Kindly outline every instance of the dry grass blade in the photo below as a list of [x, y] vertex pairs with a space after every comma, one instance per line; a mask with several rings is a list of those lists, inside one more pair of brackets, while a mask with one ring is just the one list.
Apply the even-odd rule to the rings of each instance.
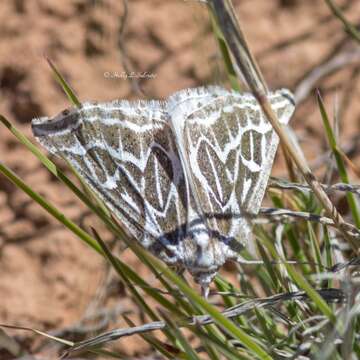
[[[360, 178], [360, 170], [358, 166], [352, 161], [342, 149], [338, 149], [343, 159], [351, 170], [353, 171], [356, 176]], [[358, 194], [357, 191], [356, 193]]]
[[57, 337], [51, 335], [39, 330], [28, 327], [20, 326], [16, 326], [5, 324], [0, 324], [0, 327], [4, 328], [20, 330], [29, 331], [34, 332], [34, 333], [48, 338], [56, 341], [62, 344], [69, 346], [73, 346], [74, 344], [73, 342]]
[[356, 48], [339, 54], [336, 54], [331, 58], [314, 69], [301, 80], [297, 85], [294, 91], [294, 94], [297, 105], [298, 105], [306, 100], [313, 89], [314, 89], [315, 85], [319, 83], [319, 80], [325, 77], [338, 70], [340, 70], [347, 66], [351, 64], [358, 64], [360, 60], [360, 49]]
[[358, 247], [356, 241], [343, 229], [345, 222], [323, 189], [321, 185], [311, 171], [308, 165], [301, 156], [299, 156], [289, 137], [286, 132], [280, 124], [271, 106], [267, 97], [267, 88], [259, 69], [255, 61], [248, 48], [247, 43], [235, 14], [230, 0], [210, 0], [212, 7], [220, 28], [223, 32], [224, 36], [238, 66], [247, 82], [248, 85], [261, 106], [268, 120], [269, 120], [279, 137], [281, 142], [289, 154], [318, 199], [343, 235], [353, 247], [354, 251], [358, 252]]
[[[112, 330], [81, 342], [74, 344], [71, 348], [67, 350], [67, 355], [68, 355], [76, 351], [81, 351], [113, 341], [121, 338], [166, 328], [168, 324], [164, 321], [156, 321], [146, 324], [124, 329], [124, 328]], [[297, 291], [295, 292], [283, 293], [268, 297], [259, 299], [249, 300], [223, 311], [222, 314], [229, 319], [235, 318], [255, 309], [266, 308], [288, 301], [296, 301], [294, 300], [305, 302], [309, 301], [308, 295], [303, 291]], [[321, 289], [317, 290], [318, 294], [326, 301], [329, 303], [340, 303], [345, 302], [346, 298], [342, 290], [337, 289]], [[214, 323], [214, 319], [209, 315], [199, 315], [183, 321], [175, 323], [177, 327], [205, 326]]]
[[325, 0], [325, 1], [335, 16], [338, 17], [343, 24], [346, 30], [354, 39], [360, 43], [360, 34], [356, 27], [349, 22], [345, 17], [339, 7], [331, 0]]
[[23, 353], [23, 349], [21, 345], [18, 341], [6, 334], [4, 330], [0, 328], [0, 349], [5, 350], [9, 353], [16, 358], [20, 357]]
[[[301, 219], [307, 221], [316, 222], [324, 225], [336, 227], [336, 225], [333, 220], [327, 217], [311, 213], [299, 211], [294, 211], [286, 209], [272, 208], [260, 208], [259, 215], [267, 218], [271, 218], [272, 222], [276, 221], [281, 222], [285, 221], [289, 219]], [[348, 235], [358, 239], [360, 239], [360, 231], [356, 227], [349, 223], [344, 222], [343, 228], [347, 233]], [[261, 220], [256, 216], [254, 220], [255, 223], [261, 223]]]
[[[269, 181], [268, 187], [286, 190], [310, 191], [312, 190], [308, 185], [299, 183], [295, 183], [289, 182], [285, 180], [272, 177]], [[360, 185], [343, 183], [338, 183], [330, 185], [320, 184], [327, 193], [332, 193], [336, 191], [345, 192], [350, 192], [360, 196]]]

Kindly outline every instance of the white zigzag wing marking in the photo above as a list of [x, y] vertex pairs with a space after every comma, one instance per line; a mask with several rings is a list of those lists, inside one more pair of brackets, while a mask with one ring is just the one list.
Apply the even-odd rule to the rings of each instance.
[[[173, 135], [168, 120], [168, 114], [164, 111], [163, 103], [155, 101], [145, 102], [114, 101], [110, 103], [100, 104], [84, 103], [81, 109], [71, 109], [60, 114], [53, 119], [44, 118], [33, 120], [33, 131], [39, 142], [51, 152], [62, 157], [73, 166], [93, 190], [126, 226], [129, 230], [145, 247], [150, 248], [161, 258], [161, 244], [168, 249], [176, 250], [177, 244], [185, 235], [187, 216], [187, 193], [182, 169]], [[172, 251], [174, 256], [176, 251]]]
[[[189, 91], [185, 90], [175, 94], [169, 99], [168, 110], [172, 117], [172, 123], [186, 174], [195, 198], [198, 212], [202, 214], [211, 230], [226, 238], [238, 237], [243, 246], [249, 242], [251, 230], [244, 213], [257, 213], [262, 201], [278, 144], [278, 138], [271, 125], [266, 119], [253, 95], [230, 92], [218, 87], [196, 89]], [[294, 110], [294, 103], [291, 93], [286, 90], [280, 90], [269, 94], [269, 99], [274, 110], [283, 124], [288, 122]], [[236, 242], [232, 241], [232, 248], [239, 248]]]

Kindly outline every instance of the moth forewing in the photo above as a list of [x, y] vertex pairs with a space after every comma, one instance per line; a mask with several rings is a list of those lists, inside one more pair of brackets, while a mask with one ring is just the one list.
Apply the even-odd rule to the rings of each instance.
[[[260, 126], [254, 126], [254, 131], [261, 140], [254, 145], [254, 154], [262, 154], [254, 156], [260, 160], [258, 160], [259, 168], [253, 177], [254, 181], [248, 196], [243, 205], [243, 209], [248, 212], [253, 214], [257, 214], [260, 208], [265, 192], [279, 142], [278, 136], [262, 111], [260, 106], [258, 104], [259, 110], [260, 122]], [[281, 89], [269, 94], [269, 100], [281, 124], [287, 125], [295, 109], [295, 104], [293, 96], [287, 89]]]
[[[278, 138], [271, 125], [266, 119], [256, 99], [250, 94], [242, 94], [217, 87], [208, 87], [182, 91], [170, 97], [168, 107], [180, 152], [186, 164], [187, 177], [192, 187], [193, 192], [210, 232], [216, 235], [218, 242], [227, 244], [231, 250], [238, 251], [242, 247], [251, 245], [251, 229], [247, 214], [256, 214], [259, 210], [271, 169], [278, 143]], [[287, 124], [294, 109], [294, 103], [291, 93], [284, 89], [269, 94], [269, 99], [281, 122]], [[222, 249], [225, 258], [233, 255], [230, 250], [225, 256], [226, 251]]]
[[[35, 137], [51, 152], [69, 161], [92, 189], [125, 225], [132, 234], [146, 247], [158, 254], [167, 246], [177, 242], [184, 236], [181, 232], [186, 222], [186, 206], [184, 180], [175, 142], [167, 117], [167, 113], [163, 109], [163, 103], [154, 101], [147, 102], [143, 101], [130, 102], [126, 101], [115, 101], [108, 103], [84, 103], [82, 108], [64, 112], [51, 119], [45, 118], [34, 120], [32, 126]], [[76, 117], [72, 116], [75, 111]]]

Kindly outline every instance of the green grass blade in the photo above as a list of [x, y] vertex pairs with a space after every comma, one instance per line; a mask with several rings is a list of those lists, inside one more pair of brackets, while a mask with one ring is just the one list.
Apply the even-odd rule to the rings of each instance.
[[311, 223], [307, 222], [307, 227], [310, 241], [311, 245], [311, 249], [313, 254], [312, 258], [315, 259], [317, 272], [320, 273], [324, 271], [324, 267], [322, 265], [321, 253], [318, 240], [315, 232]]
[[237, 91], [241, 91], [241, 88], [239, 84], [238, 78], [232, 63], [230, 54], [224, 38], [211, 10], [210, 12], [211, 22], [214, 35], [218, 44], [220, 52], [221, 52], [225, 68], [230, 84], [233, 89]]
[[[229, 340], [220, 338], [215, 336], [212, 335], [214, 334], [205, 333], [204, 331], [200, 331], [196, 334], [204, 341], [206, 341], [212, 344], [218, 351], [220, 353], [224, 355], [226, 359], [231, 360], [246, 360], [250, 358], [246, 356], [242, 355], [239, 350], [235, 348], [233, 344], [231, 344]], [[253, 356], [251, 356], [251, 359], [253, 359]]]
[[102, 251], [95, 239], [94, 239], [86, 232], [70, 220], [62, 213], [55, 207], [48, 202], [39, 194], [33, 190], [26, 184], [11, 170], [7, 166], [0, 162], [0, 172], [4, 175], [19, 188], [42, 207], [51, 215], [55, 218], [83, 241], [96, 251], [103, 255]]
[[264, 336], [266, 337], [269, 344], [275, 344], [276, 340], [274, 336], [274, 335], [269, 327], [268, 320], [265, 313], [262, 309], [256, 309], [255, 307], [254, 311], [257, 318], [259, 322], [260, 327]]
[[154, 321], [160, 320], [156, 313], [147, 305], [143, 298], [126, 275], [121, 265], [121, 261], [112, 256], [111, 252], [109, 250], [106, 245], [103, 241], [98, 234], [95, 229], [92, 229], [96, 240], [102, 249], [104, 253], [106, 258], [132, 294], [138, 305], [142, 308], [144, 312], [148, 314], [150, 318]]
[[173, 298], [177, 301], [177, 305], [185, 311], [188, 316], [195, 315], [195, 310], [182, 296], [182, 294], [178, 293], [178, 290], [173, 288], [170, 284], [159, 272], [153, 265], [151, 261], [145, 256], [142, 256], [142, 253], [136, 253], [137, 257], [138, 256], [142, 263], [144, 263], [153, 273], [156, 277], [162, 284], [169, 293], [172, 294]]
[[285, 264], [286, 267], [289, 274], [297, 285], [304, 290], [317, 308], [334, 324], [336, 324], [336, 319], [335, 315], [325, 301], [319, 294], [302, 275], [298, 272], [289, 264]]
[[123, 238], [125, 235], [114, 224], [102, 207], [96, 206], [89, 197], [85, 194], [48, 158], [41, 152], [37, 146], [33, 145], [31, 141], [20, 131], [4, 117], [5, 116], [0, 115], [0, 121], [31, 153], [33, 153], [48, 170], [52, 174], [65, 184], [87, 207], [96, 214], [113, 233]]
[[[330, 124], [329, 118], [324, 105], [323, 101], [319, 92], [317, 92], [317, 96], [318, 104], [326, 133], [329, 145], [334, 155], [341, 180], [345, 183], [349, 184], [349, 180], [344, 161], [338, 148], [336, 139], [334, 133]], [[360, 216], [358, 207], [353, 193], [347, 192], [346, 196], [356, 227], [360, 229]]]
[[[33, 190], [27, 185], [13, 172], [5, 165], [0, 162], [0, 172], [4, 175], [19, 188], [23, 191], [42, 207], [51, 215], [77, 236], [83, 241], [100, 254], [104, 256], [103, 250], [95, 239], [82, 229], [70, 220], [55, 207], [44, 199], [43, 197]], [[144, 280], [140, 277], [125, 264], [121, 263], [117, 258], [117, 263], [119, 263], [126, 276], [143, 288], [144, 291], [154, 298], [167, 309], [181, 316], [181, 315], [185, 317], [185, 314], [182, 314], [176, 306], [175, 306], [158, 292], [149, 287]]]
[[60, 85], [67, 96], [69, 100], [73, 105], [77, 107], [81, 107], [81, 103], [78, 99], [74, 92], [61, 74], [57, 69], [53, 62], [49, 59], [51, 58], [46, 57], [46, 61], [47, 61], [54, 74], [56, 80]]
[[[239, 292], [239, 289], [236, 289], [232, 284], [228, 282], [224, 279], [221, 276], [217, 275], [214, 280], [216, 286], [218, 291], [226, 293], [231, 292], [235, 293]], [[235, 305], [236, 303], [235, 299], [231, 296], [223, 295], [222, 298], [226, 307], [231, 307]]]
[[162, 312], [162, 316], [166, 322], [173, 335], [177, 340], [177, 341], [183, 350], [186, 354], [186, 359], [195, 360], [200, 360], [199, 356], [197, 354], [189, 343], [188, 341], [177, 326], [172, 320], [169, 315]]
[[190, 287], [170, 269], [163, 265], [160, 261], [153, 257], [151, 258], [155, 266], [170, 280], [179, 287], [180, 290], [193, 302], [212, 317], [217, 324], [241, 343], [260, 359], [272, 359], [272, 358], [261, 345], [233, 323], [233, 322], [220, 313], [214, 306], [210, 304], [194, 290]]
[[[114, 268], [119, 274], [125, 274], [125, 277], [133, 282], [141, 288], [149, 295], [170, 312], [181, 318], [185, 318], [186, 314], [182, 313], [178, 307], [173, 304], [157, 291], [151, 287], [135, 272], [128, 266], [120, 260], [116, 258], [107, 250], [106, 255], [107, 259], [111, 262], [111, 264]], [[100, 241], [99, 243], [105, 254], [106, 245]]]

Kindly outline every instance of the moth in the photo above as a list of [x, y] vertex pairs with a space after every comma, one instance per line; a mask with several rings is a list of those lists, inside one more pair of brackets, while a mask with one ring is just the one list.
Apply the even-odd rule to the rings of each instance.
[[[69, 162], [88, 185], [141, 244], [164, 262], [189, 271], [197, 282], [206, 290], [221, 266], [229, 259], [237, 260], [242, 249], [251, 245], [252, 239], [251, 225], [248, 215], [258, 213], [265, 191], [279, 140], [252, 94], [229, 91], [216, 86], [180, 90], [163, 101], [135, 101], [117, 100], [105, 103], [87, 102], [80, 107], [65, 110], [53, 118], [44, 117], [32, 120], [33, 135], [46, 149]], [[268, 98], [281, 123], [287, 124], [295, 108], [293, 96], [288, 90], [282, 89], [268, 94]]]

